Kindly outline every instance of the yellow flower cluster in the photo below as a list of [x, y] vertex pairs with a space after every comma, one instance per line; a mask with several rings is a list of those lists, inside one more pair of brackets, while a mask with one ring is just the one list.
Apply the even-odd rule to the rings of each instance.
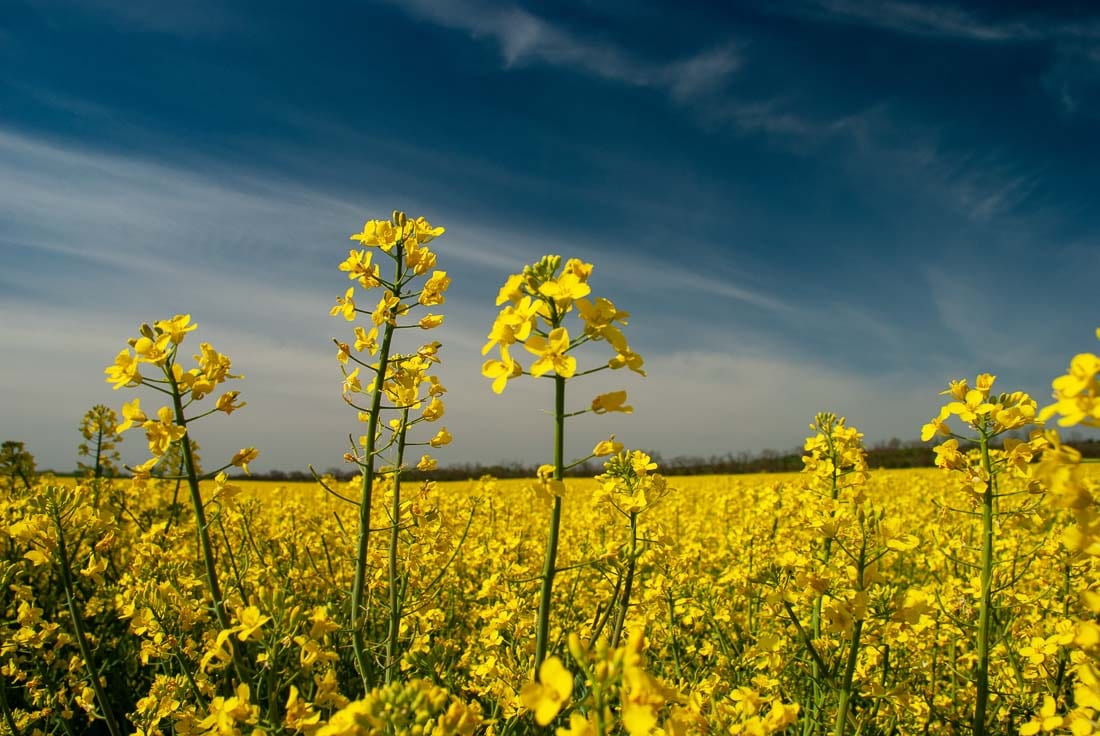
[[[483, 356], [495, 347], [499, 348], [499, 359], [489, 359], [482, 366], [482, 375], [493, 380], [493, 392], [502, 393], [508, 381], [525, 373], [523, 366], [511, 353], [512, 345], [520, 344], [535, 357], [528, 374], [537, 378], [551, 372], [562, 378], [570, 378], [577, 374], [577, 360], [570, 352], [588, 341], [606, 341], [615, 353], [605, 366], [614, 369], [626, 367], [644, 376], [643, 359], [631, 349], [619, 327], [627, 325], [629, 313], [617, 309], [610, 300], [600, 297], [593, 301], [586, 298], [592, 292], [587, 283], [594, 267], [577, 259], [570, 259], [563, 264], [560, 256], [545, 256], [542, 260], [509, 277], [497, 296], [496, 305], [506, 304], [496, 318], [482, 352]], [[581, 332], [572, 338], [564, 323], [566, 315], [575, 310], [582, 323]]]

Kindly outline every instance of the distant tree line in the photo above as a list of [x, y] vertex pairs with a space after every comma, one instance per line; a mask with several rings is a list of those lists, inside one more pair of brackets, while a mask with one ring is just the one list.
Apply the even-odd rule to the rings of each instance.
[[[648, 452], [667, 476], [686, 475], [798, 472], [803, 468], [801, 447], [782, 452], [770, 448], [757, 453], [745, 452], [706, 456], [678, 456], [663, 459], [657, 451]], [[934, 442], [904, 441], [895, 438], [868, 448], [868, 464], [873, 469], [934, 467]], [[498, 478], [533, 478], [538, 466], [513, 462], [493, 464], [465, 463], [442, 466], [431, 473], [422, 473], [413, 469], [406, 471], [402, 477], [411, 480], [431, 479], [440, 481], [476, 479], [488, 474]], [[1080, 451], [1085, 458], [1100, 458], [1100, 439], [1086, 439], [1072, 436], [1064, 442]], [[298, 471], [272, 471], [253, 475], [257, 478], [294, 482], [313, 479], [309, 473]], [[602, 462], [589, 461], [567, 472], [570, 477], [590, 477], [602, 472]], [[330, 468], [326, 473], [343, 481], [358, 476], [352, 469]]]
[[[685, 475], [733, 474], [795, 472], [802, 470], [802, 449], [796, 448], [785, 451], [766, 449], [757, 453], [744, 452], [705, 456], [682, 455], [664, 459], [657, 451], [648, 452], [666, 476]], [[429, 474], [410, 468], [401, 475], [408, 481], [432, 480], [443, 481], [475, 479], [487, 475], [499, 478], [533, 478], [538, 466], [516, 462], [495, 464], [461, 463], [442, 466]], [[868, 464], [872, 469], [933, 467], [935, 456], [933, 449], [935, 442], [903, 441], [895, 438], [868, 448]], [[33, 457], [23, 449], [22, 443], [7, 442], [0, 460], [0, 475], [6, 476], [9, 484], [17, 482], [21, 475], [34, 475]], [[251, 474], [254, 479], [282, 482], [311, 482], [314, 476], [307, 470], [271, 470]], [[1080, 451], [1085, 458], [1100, 458], [1100, 438], [1082, 438], [1076, 434], [1063, 441]], [[602, 472], [602, 462], [591, 460], [566, 472], [569, 477], [590, 477]], [[345, 481], [359, 476], [352, 465], [342, 468], [329, 468], [324, 475]], [[87, 473], [77, 471], [55, 475], [83, 475]]]

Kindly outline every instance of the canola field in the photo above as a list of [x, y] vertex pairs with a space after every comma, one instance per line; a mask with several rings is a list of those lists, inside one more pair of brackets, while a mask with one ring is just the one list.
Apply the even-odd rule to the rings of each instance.
[[[1055, 401], [1046, 406], [986, 374], [950, 382], [931, 405], [921, 437], [937, 443], [935, 469], [892, 471], [869, 469], [860, 431], [833, 413], [810, 414], [801, 474], [666, 478], [650, 457], [609, 437], [581, 459], [564, 457], [567, 421], [584, 414], [630, 414], [626, 390], [590, 397], [582, 378], [599, 370], [644, 373], [644, 361], [627, 342], [628, 313], [590, 291], [594, 264], [550, 255], [509, 278], [496, 298], [502, 312], [489, 329], [482, 374], [502, 394], [511, 380], [548, 380], [555, 385], [553, 459], [528, 480], [413, 481], [406, 470], [434, 471], [431, 450], [453, 440], [443, 423], [447, 390], [434, 373], [443, 343], [408, 338], [443, 326], [443, 315], [416, 311], [444, 304], [449, 279], [427, 246], [445, 231], [396, 211], [390, 220], [368, 220], [340, 269], [352, 282], [331, 311], [350, 327], [354, 342], [335, 341], [350, 417], [363, 428], [344, 458], [361, 472], [355, 480], [280, 485], [227, 475], [255, 460], [258, 449], [200, 448], [202, 420], [221, 421], [246, 405], [229, 357], [199, 338], [188, 314], [141, 325], [104, 373], [125, 396], [120, 412], [98, 405], [83, 420], [85, 477], [76, 482], [35, 475], [33, 461], [18, 442], [6, 442], [0, 455], [0, 734], [261, 735], [433, 734], [682, 735], [1090, 734], [1100, 731], [1100, 525], [1096, 501], [1100, 471], [1060, 440], [1056, 426], [1100, 426], [1100, 357], [1082, 352], [1051, 382]], [[128, 430], [148, 442], [149, 461], [119, 469], [117, 444]], [[598, 457], [605, 465], [596, 478], [568, 478], [567, 469]], [[380, 296], [372, 310], [356, 305], [369, 290]]]

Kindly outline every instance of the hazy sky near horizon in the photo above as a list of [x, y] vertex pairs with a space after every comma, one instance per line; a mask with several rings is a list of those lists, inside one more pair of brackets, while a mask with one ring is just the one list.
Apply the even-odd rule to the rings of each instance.
[[[498, 289], [506, 276], [548, 252], [595, 262], [592, 288], [633, 314], [627, 335], [646, 360], [648, 378], [617, 372], [570, 383], [570, 404], [579, 408], [604, 389], [627, 388], [636, 413], [573, 419], [567, 454], [578, 457], [607, 434], [668, 457], [793, 448], [816, 411], [836, 411], [865, 432], [868, 442], [916, 438], [947, 380], [989, 370], [1003, 390], [1023, 388], [1044, 401], [1074, 352], [1096, 351], [1096, 277], [1100, 270], [1100, 10], [1087, 3], [941, 3], [847, 0], [715, 3], [447, 0], [334, 2], [318, 14], [301, 5], [205, 0], [168, 5], [140, 0], [7, 0], [0, 21], [0, 437], [23, 440], [42, 467], [73, 468], [80, 416], [94, 403], [120, 404], [138, 393], [112, 390], [101, 373], [141, 323], [188, 312], [200, 326], [189, 341], [207, 341], [233, 358], [246, 409], [200, 422], [193, 432], [211, 463], [248, 444], [260, 448], [256, 469], [338, 466], [356, 418], [342, 403], [332, 337], [349, 338], [349, 325], [327, 312], [348, 281], [336, 268], [364, 220], [402, 209], [448, 228], [434, 247], [452, 281], [440, 329], [451, 446], [437, 453], [441, 463], [549, 460], [551, 382], [515, 381], [498, 397], [478, 371]], [[144, 438], [133, 431], [122, 447], [130, 463], [146, 457]]]

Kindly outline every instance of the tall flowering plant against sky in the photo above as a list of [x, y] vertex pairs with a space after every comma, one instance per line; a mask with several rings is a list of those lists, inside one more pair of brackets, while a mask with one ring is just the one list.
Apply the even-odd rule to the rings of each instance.
[[[450, 280], [445, 271], [435, 270], [436, 256], [426, 245], [445, 232], [443, 227], [432, 226], [423, 216], [413, 219], [395, 210], [390, 220], [367, 220], [361, 232], [349, 236], [363, 247], [351, 249], [339, 268], [364, 292], [381, 292], [372, 310], [357, 306], [354, 284], [338, 299], [329, 314], [353, 323], [362, 315], [370, 318], [369, 326], [356, 325], [352, 345], [337, 339], [337, 358], [344, 374], [343, 395], [346, 403], [357, 410], [359, 420], [366, 425], [366, 432], [344, 457], [361, 469], [356, 568], [352, 584], [350, 610], [354, 654], [365, 691], [371, 689], [371, 667], [364, 638], [365, 588], [371, 511], [376, 480], [388, 477], [392, 504], [388, 556], [389, 578], [389, 618], [384, 669], [385, 682], [392, 682], [399, 656], [398, 649], [401, 609], [397, 548], [402, 510], [400, 484], [407, 448], [416, 445], [439, 447], [451, 443], [452, 437], [443, 426], [426, 442], [408, 442], [407, 430], [420, 423], [435, 423], [444, 416], [443, 385], [430, 372], [438, 360], [439, 342], [428, 342], [409, 354], [395, 352], [392, 339], [398, 329], [431, 330], [441, 325], [445, 317], [430, 310], [444, 303]], [[424, 454], [416, 465], [422, 472], [434, 469], [436, 460]], [[391, 261], [386, 276], [374, 258]], [[392, 461], [383, 467], [378, 458], [392, 450]]]
[[[922, 428], [922, 440], [927, 441], [937, 436], [947, 438], [935, 449], [937, 466], [944, 469], [957, 486], [977, 508], [976, 512], [963, 509], [964, 513], [979, 516], [981, 521], [977, 639], [977, 659], [974, 674], [976, 692], [972, 726], [975, 736], [982, 736], [989, 732], [990, 676], [990, 652], [993, 641], [992, 631], [995, 614], [995, 595], [1011, 583], [995, 584], [995, 539], [999, 526], [998, 519], [1006, 513], [999, 509], [1001, 499], [1015, 494], [1003, 487], [1006, 480], [1014, 474], [1026, 478], [1029, 474], [1028, 463], [1047, 443], [1041, 432], [1033, 432], [1029, 441], [1006, 438], [1000, 451], [992, 447], [992, 441], [1010, 431], [1038, 425], [1037, 404], [1028, 394], [1020, 391], [996, 394], [991, 392], [996, 376], [985, 373], [976, 376], [974, 388], [964, 379], [951, 382], [944, 392], [950, 399], [933, 419]], [[958, 434], [948, 423], [954, 418], [961, 422], [970, 434]], [[977, 450], [967, 451], [960, 446], [960, 440], [974, 444]]]
[[[128, 346], [118, 353], [113, 364], [105, 368], [106, 380], [113, 388], [140, 387], [162, 395], [167, 403], [148, 416], [137, 397], [122, 406], [123, 422], [116, 427], [119, 434], [139, 425], [145, 432], [152, 458], [132, 469], [134, 483], [140, 486], [149, 482], [157, 465], [175, 444], [183, 458], [183, 477], [189, 487], [206, 577], [217, 621], [224, 631], [231, 628], [208, 527], [205, 504], [200, 489], [200, 481], [214, 479], [217, 494], [228, 482], [226, 471], [232, 467], [239, 467], [247, 473], [249, 464], [259, 453], [254, 447], [243, 448], [221, 467], [206, 473], [200, 471], [192, 450], [191, 426], [199, 420], [219, 412], [227, 415], [244, 406], [237, 390], [218, 391], [222, 384], [242, 376], [232, 374], [231, 359], [204, 342], [199, 344], [199, 352], [193, 355], [194, 366], [185, 369], [180, 349], [187, 335], [197, 328], [187, 313], [141, 326], [138, 337], [128, 339]], [[246, 681], [235, 649], [233, 656], [239, 682]], [[213, 406], [201, 411], [199, 404], [216, 394]]]
[[[536, 671], [547, 657], [550, 610], [565, 484], [564, 471], [593, 457], [611, 455], [623, 450], [613, 437], [597, 445], [590, 455], [567, 466], [564, 458], [565, 420], [585, 413], [632, 412], [624, 390], [596, 396], [585, 409], [566, 412], [566, 382], [601, 370], [628, 368], [644, 377], [643, 358], [631, 349], [621, 329], [630, 316], [604, 297], [592, 298], [588, 281], [594, 266], [575, 258], [564, 262], [558, 255], [549, 255], [508, 278], [498, 294], [496, 306], [504, 305], [494, 323], [482, 352], [484, 356], [496, 347], [499, 357], [487, 359], [481, 373], [492, 381], [493, 392], [500, 394], [509, 381], [524, 376], [554, 380], [554, 462], [540, 468], [534, 490], [552, 501], [537, 618], [535, 664]], [[605, 342], [613, 357], [593, 367], [581, 370], [574, 352], [588, 342]], [[532, 361], [526, 369], [515, 353], [521, 347]], [[573, 313], [580, 321], [571, 334], [566, 320]]]

